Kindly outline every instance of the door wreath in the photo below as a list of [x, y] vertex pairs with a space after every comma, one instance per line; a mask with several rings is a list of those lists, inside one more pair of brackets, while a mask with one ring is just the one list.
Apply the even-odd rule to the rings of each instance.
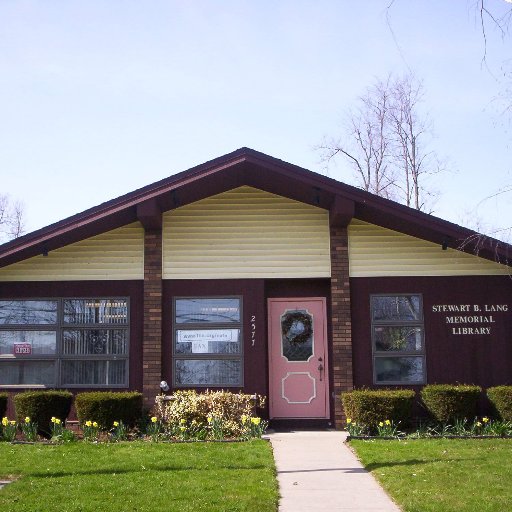
[[301, 345], [307, 342], [313, 336], [312, 320], [311, 316], [305, 311], [294, 311], [286, 312], [282, 319], [281, 323], [282, 335], [284, 339], [293, 345]]

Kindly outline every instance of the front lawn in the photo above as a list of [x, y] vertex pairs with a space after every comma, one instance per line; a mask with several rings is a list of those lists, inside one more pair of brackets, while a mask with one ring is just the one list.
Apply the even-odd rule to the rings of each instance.
[[134, 442], [107, 444], [74, 443], [62, 445], [19, 445], [0, 443], [0, 479], [18, 478], [15, 482], [0, 490], [0, 510], [31, 512], [71, 512], [146, 511], [156, 512], [219, 511], [276, 512], [278, 493], [271, 448], [268, 442], [259, 440], [242, 443], [187, 443], [179, 444]]
[[364, 465], [381, 483], [386, 490], [401, 507], [404, 512], [500, 512], [512, 510], [512, 440], [502, 439], [423, 439], [419, 440], [395, 441], [371, 440], [373, 441], [352, 440], [349, 445], [354, 449]]

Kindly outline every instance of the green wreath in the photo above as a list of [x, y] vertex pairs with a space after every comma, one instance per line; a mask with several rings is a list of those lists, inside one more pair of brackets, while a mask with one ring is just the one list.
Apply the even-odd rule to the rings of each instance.
[[[313, 333], [312, 322], [310, 315], [301, 311], [293, 311], [285, 314], [281, 322], [282, 334], [283, 338], [293, 345], [300, 345], [306, 343], [311, 337]], [[304, 329], [300, 332], [291, 332], [294, 325], [301, 323]]]

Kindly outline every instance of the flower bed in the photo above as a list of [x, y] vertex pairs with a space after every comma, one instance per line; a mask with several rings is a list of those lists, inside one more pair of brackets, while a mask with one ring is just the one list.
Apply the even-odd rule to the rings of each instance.
[[[141, 439], [154, 442], [243, 441], [261, 437], [269, 424], [256, 414], [256, 410], [264, 405], [265, 398], [260, 396], [239, 394], [220, 391], [203, 393], [199, 394], [194, 391], [181, 391], [167, 397], [157, 396], [156, 415], [142, 420], [137, 426], [129, 427], [120, 418], [105, 426], [95, 418], [88, 418], [81, 421], [79, 431], [69, 428], [63, 418], [52, 417], [50, 421], [50, 442], [55, 443], [73, 442], [79, 440], [90, 442], [115, 442]], [[0, 427], [0, 441], [13, 442], [37, 442], [42, 440], [38, 432], [38, 424], [28, 416], [21, 421], [12, 420], [6, 417], [2, 419]]]
[[377, 425], [371, 426], [363, 425], [349, 418], [346, 420], [346, 429], [349, 433], [348, 439], [413, 439], [436, 438], [508, 438], [512, 437], [512, 422], [508, 421], [493, 420], [487, 417], [484, 417], [470, 422], [467, 419], [457, 420], [450, 424], [446, 423], [430, 423], [422, 425], [415, 430], [407, 431], [400, 430], [399, 425], [388, 419], [380, 421]]

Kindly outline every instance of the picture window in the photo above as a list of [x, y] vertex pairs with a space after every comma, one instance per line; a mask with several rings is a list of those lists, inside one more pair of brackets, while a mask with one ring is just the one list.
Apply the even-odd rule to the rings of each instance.
[[426, 382], [423, 310], [421, 294], [402, 294], [400, 295], [374, 295], [370, 296], [371, 312], [372, 345], [374, 368], [374, 384], [422, 384]]
[[0, 382], [1, 386], [74, 387], [128, 387], [129, 325], [129, 302], [127, 298], [60, 298], [52, 299], [0, 300]]

